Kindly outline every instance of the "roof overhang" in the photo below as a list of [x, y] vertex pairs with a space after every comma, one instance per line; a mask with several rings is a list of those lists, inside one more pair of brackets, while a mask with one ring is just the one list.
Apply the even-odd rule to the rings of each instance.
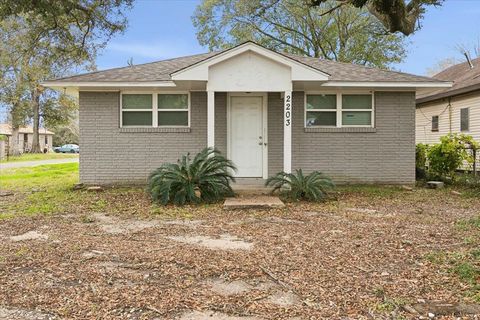
[[444, 91], [436, 93], [416, 99], [416, 104], [421, 104], [433, 101], [447, 98], [460, 95], [469, 93], [475, 91], [480, 90], [480, 83], [477, 83], [477, 84], [457, 89]]
[[287, 66], [291, 68], [291, 81], [327, 81], [330, 75], [322, 71], [309, 66], [283, 55], [258, 45], [252, 42], [246, 42], [216, 55], [201, 61], [182, 69], [178, 70], [171, 74], [172, 81], [173, 80], [209, 81], [209, 67], [217, 64], [250, 51], [279, 63]]
[[359, 87], [357, 88], [364, 87], [387, 88], [441, 88], [449, 88], [452, 86], [452, 82], [437, 81], [425, 82], [375, 82], [361, 81], [357, 82], [345, 81], [329, 81], [322, 84], [321, 87]]
[[78, 91], [96, 91], [101, 90], [103, 91], [120, 90], [128, 88], [142, 89], [161, 88], [172, 88], [178, 86], [172, 81], [162, 81], [140, 82], [122, 82], [118, 81], [112, 82], [99, 82], [73, 81], [69, 82], [63, 81], [57, 81], [54, 80], [50, 81], [45, 81], [40, 84], [45, 87], [60, 91], [73, 96], [78, 96]]

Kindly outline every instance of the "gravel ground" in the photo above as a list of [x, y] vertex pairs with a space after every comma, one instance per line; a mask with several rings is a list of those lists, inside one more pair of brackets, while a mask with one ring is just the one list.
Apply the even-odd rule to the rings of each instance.
[[123, 194], [104, 192], [96, 197], [111, 204], [101, 212], [96, 212], [81, 205], [72, 207], [72, 211], [50, 216], [22, 217], [0, 221], [0, 319], [209, 319], [213, 320], [292, 319], [407, 319], [420, 317], [400, 307], [421, 301], [438, 300], [452, 303], [473, 301], [466, 299], [468, 288], [455, 274], [425, 258], [430, 252], [467, 250], [478, 245], [478, 230], [459, 230], [455, 224], [458, 220], [471, 218], [479, 214], [480, 200], [432, 190], [396, 190], [380, 194], [356, 192], [340, 193], [337, 199], [321, 204], [290, 203], [286, 208], [267, 211], [225, 211], [218, 205], [196, 207], [159, 209], [157, 215], [145, 214], [141, 209], [149, 206], [149, 199], [140, 191]]

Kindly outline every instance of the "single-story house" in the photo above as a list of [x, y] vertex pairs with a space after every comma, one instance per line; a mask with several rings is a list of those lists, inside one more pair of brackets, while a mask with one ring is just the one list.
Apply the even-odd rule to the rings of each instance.
[[99, 184], [145, 182], [150, 172], [164, 162], [176, 162], [180, 155], [188, 153], [193, 154], [208, 146], [217, 148], [238, 166], [237, 177], [261, 180], [282, 171], [290, 172], [298, 167], [307, 172], [319, 170], [330, 176], [338, 183], [413, 183], [415, 178], [415, 95], [417, 91], [426, 88], [450, 87], [450, 82], [402, 73], [272, 51], [252, 42], [247, 42], [226, 50], [113, 69], [47, 81], [43, 85], [79, 95], [80, 141], [82, 152], [80, 156], [80, 181], [87, 184]]
[[429, 144], [439, 142], [440, 137], [450, 133], [462, 133], [470, 135], [478, 142], [480, 142], [480, 58], [453, 65], [432, 77], [441, 81], [453, 81], [453, 86], [449, 88], [439, 88], [420, 93], [417, 96], [416, 102], [417, 106], [416, 113], [416, 142]]
[[[33, 139], [33, 127], [29, 126], [23, 126], [19, 128], [18, 136], [17, 140], [18, 148], [21, 152], [27, 152], [31, 150]], [[51, 151], [52, 147], [54, 131], [53, 133], [45, 128], [39, 128], [39, 141], [41, 150], [43, 150], [46, 146], [49, 151]], [[7, 144], [9, 144], [11, 140], [12, 133], [12, 129], [11, 125], [3, 122], [0, 126], [0, 135], [4, 135], [7, 136]]]

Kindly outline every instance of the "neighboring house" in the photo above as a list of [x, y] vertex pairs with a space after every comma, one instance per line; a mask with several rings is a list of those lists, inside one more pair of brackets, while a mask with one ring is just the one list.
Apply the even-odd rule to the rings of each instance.
[[446, 81], [452, 81], [454, 85], [450, 88], [442, 88], [423, 93], [417, 95], [416, 104], [417, 104], [416, 115], [416, 142], [429, 144], [438, 142], [440, 137], [450, 133], [462, 133], [470, 135], [477, 141], [480, 142], [480, 57], [473, 60], [458, 64], [448, 68], [434, 76], [435, 79]]
[[[19, 130], [17, 142], [18, 144], [18, 149], [22, 152], [27, 152], [31, 150], [33, 139], [33, 129], [30, 125], [25, 127], [20, 127]], [[39, 139], [41, 150], [43, 150], [46, 145], [49, 151], [52, 149], [52, 141], [54, 133], [44, 128], [39, 128]], [[10, 124], [0, 124], [0, 135], [3, 135], [7, 136], [7, 145], [9, 145], [11, 141], [12, 129]]]
[[330, 176], [338, 183], [413, 183], [415, 179], [415, 92], [422, 88], [449, 87], [450, 83], [424, 77], [284, 53], [277, 53], [251, 42], [248, 42], [227, 50], [102, 71], [44, 82], [44, 86], [79, 94], [80, 114], [80, 179], [82, 183], [95, 184], [144, 182], [150, 172], [165, 162], [176, 162], [181, 155], [189, 152], [193, 154], [208, 146], [217, 148], [238, 166], [236, 177], [264, 179], [282, 170], [288, 172], [300, 168], [306, 171], [319, 170]]

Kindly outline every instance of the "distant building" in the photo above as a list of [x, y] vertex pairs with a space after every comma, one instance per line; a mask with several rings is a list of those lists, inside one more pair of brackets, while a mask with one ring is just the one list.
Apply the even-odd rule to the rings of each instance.
[[450, 133], [462, 133], [470, 135], [477, 141], [480, 142], [480, 57], [452, 66], [432, 77], [439, 80], [454, 82], [452, 88], [440, 88], [416, 96], [416, 142], [429, 144], [438, 142], [440, 137]]
[[[26, 152], [30, 151], [32, 147], [33, 137], [33, 129], [30, 125], [25, 127], [20, 127], [18, 135], [18, 149], [22, 152]], [[44, 128], [39, 128], [39, 139], [41, 150], [43, 150], [46, 145], [50, 152], [52, 149], [53, 137], [54, 133]], [[12, 129], [10, 124], [0, 124], [0, 135], [4, 135], [7, 136], [7, 142], [8, 146], [11, 143]]]

